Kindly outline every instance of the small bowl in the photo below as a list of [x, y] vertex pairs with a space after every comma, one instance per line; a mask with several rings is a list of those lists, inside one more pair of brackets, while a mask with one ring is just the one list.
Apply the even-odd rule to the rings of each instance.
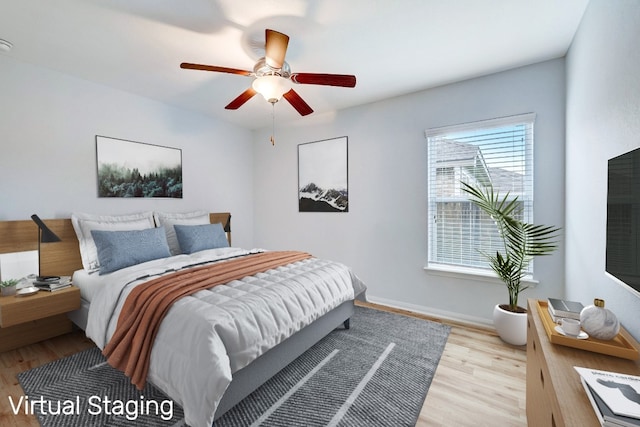
[[36, 294], [40, 289], [36, 287], [32, 286], [28, 286], [30, 287], [25, 287], [17, 290], [16, 295], [16, 297], [20, 297], [32, 295]]

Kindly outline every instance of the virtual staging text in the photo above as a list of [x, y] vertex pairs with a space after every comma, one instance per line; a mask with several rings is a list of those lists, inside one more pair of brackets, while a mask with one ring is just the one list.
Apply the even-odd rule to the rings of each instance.
[[148, 399], [141, 395], [137, 400], [113, 400], [105, 396], [89, 396], [84, 403], [80, 396], [65, 400], [49, 400], [41, 396], [37, 399], [30, 396], [8, 397], [11, 410], [14, 415], [22, 414], [61, 415], [59, 416], [79, 415], [83, 412], [96, 416], [103, 415], [123, 416], [128, 420], [136, 420], [141, 416], [156, 416], [164, 420], [169, 420], [173, 418], [173, 401], [169, 400], [159, 401]]

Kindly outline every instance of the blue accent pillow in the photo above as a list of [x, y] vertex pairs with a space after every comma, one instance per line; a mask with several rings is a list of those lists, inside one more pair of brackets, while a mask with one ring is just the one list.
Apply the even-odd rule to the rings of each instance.
[[91, 230], [92, 235], [97, 249], [100, 266], [99, 275], [104, 274], [152, 260], [171, 256], [168, 245], [165, 231], [162, 227], [139, 230], [120, 231]]
[[228, 241], [222, 225], [219, 223], [214, 224], [194, 225], [174, 225], [177, 237], [182, 253], [189, 254], [208, 249], [212, 249], [225, 247], [229, 247]]

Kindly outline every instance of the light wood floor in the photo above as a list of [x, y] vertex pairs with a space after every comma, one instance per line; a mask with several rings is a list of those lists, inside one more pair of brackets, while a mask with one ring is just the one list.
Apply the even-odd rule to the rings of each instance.
[[518, 427], [527, 426], [525, 402], [526, 392], [526, 347], [513, 346], [503, 342], [494, 331], [443, 320], [404, 310], [397, 309], [374, 304], [356, 302], [360, 305], [447, 324], [452, 328], [420, 414], [416, 427], [495, 427]]
[[10, 406], [9, 395], [15, 400], [24, 395], [23, 391], [17, 379], [17, 374], [44, 364], [76, 353], [94, 346], [92, 341], [86, 338], [82, 330], [17, 349], [0, 353], [0, 427], [36, 427], [40, 425], [35, 416], [22, 414], [14, 416]]
[[[417, 423], [417, 427], [446, 426], [526, 426], [525, 403], [525, 386], [526, 354], [523, 347], [516, 347], [505, 344], [492, 332], [449, 322], [443, 322], [451, 325], [452, 329]], [[78, 352], [93, 346], [92, 342], [86, 338], [81, 331], [70, 334], [0, 354], [0, 426], [15, 427], [39, 426], [35, 417], [22, 414], [13, 416], [8, 397], [18, 398], [24, 394], [16, 377], [18, 373]], [[365, 304], [372, 307], [435, 321], [439, 320], [401, 310], [389, 309], [377, 305]]]

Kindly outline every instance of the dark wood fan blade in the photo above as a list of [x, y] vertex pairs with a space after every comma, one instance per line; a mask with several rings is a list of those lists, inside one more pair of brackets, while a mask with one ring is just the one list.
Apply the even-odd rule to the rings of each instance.
[[273, 68], [279, 69], [283, 66], [288, 45], [289, 37], [282, 33], [266, 28], [265, 33], [266, 44], [265, 42], [265, 60], [268, 65]]
[[294, 73], [289, 77], [293, 82], [301, 84], [307, 84], [322, 85], [346, 87], [355, 87], [356, 83], [356, 77], [353, 75], [329, 74], [308, 73]]
[[227, 105], [224, 109], [235, 110], [240, 107], [250, 99], [257, 93], [254, 89], [250, 87], [241, 94]]
[[305, 116], [312, 113], [313, 111], [311, 107], [292, 89], [289, 91], [282, 95], [299, 113], [300, 115]]
[[190, 69], [206, 71], [219, 72], [234, 74], [248, 76], [253, 74], [249, 71], [238, 69], [223, 67], [207, 65], [196, 64], [190, 63], [181, 63], [180, 68], [186, 69]]

